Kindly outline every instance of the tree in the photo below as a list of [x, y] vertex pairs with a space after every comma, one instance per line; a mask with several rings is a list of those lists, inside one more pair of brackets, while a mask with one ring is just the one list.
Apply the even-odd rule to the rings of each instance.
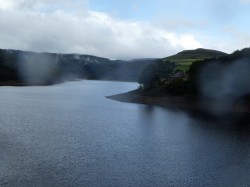
[[177, 95], [181, 95], [185, 93], [185, 81], [181, 78], [176, 78], [170, 82], [168, 86], [168, 91], [169, 89], [170, 93]]
[[155, 63], [149, 64], [142, 72], [139, 78], [139, 84], [141, 84], [144, 88], [153, 87], [159, 83], [160, 83], [162, 79], [167, 78], [174, 70], [175, 65], [171, 62], [164, 62], [161, 60], [156, 60]]

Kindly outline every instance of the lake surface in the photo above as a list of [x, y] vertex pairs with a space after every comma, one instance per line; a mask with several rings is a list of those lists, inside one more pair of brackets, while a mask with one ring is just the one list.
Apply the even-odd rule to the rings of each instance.
[[136, 186], [250, 186], [250, 133], [248, 129], [240, 128], [235, 128], [231, 125], [219, 125], [200, 119], [195, 119], [182, 112], [174, 112], [158, 107], [137, 104], [123, 103], [107, 99], [105, 96], [121, 93], [135, 89], [138, 85], [134, 83], [98, 81], [80, 81], [44, 87], [0, 87], [0, 186]]

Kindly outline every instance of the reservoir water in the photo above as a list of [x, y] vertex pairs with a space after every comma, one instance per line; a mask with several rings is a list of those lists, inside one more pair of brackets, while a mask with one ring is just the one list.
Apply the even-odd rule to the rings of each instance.
[[135, 89], [138, 85], [134, 83], [98, 81], [79, 81], [44, 87], [35, 86], [31, 87], [0, 87], [0, 186], [87, 186], [144, 186], [250, 186], [250, 133], [249, 128], [235, 128], [230, 125], [218, 125], [200, 118], [193, 118], [181, 111], [177, 112], [154, 106], [119, 102], [107, 99], [106, 96], [121, 93]]

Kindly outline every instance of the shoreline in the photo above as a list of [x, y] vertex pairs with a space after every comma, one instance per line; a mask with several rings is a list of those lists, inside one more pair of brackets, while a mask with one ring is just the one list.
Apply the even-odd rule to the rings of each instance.
[[134, 83], [134, 81], [130, 80], [118, 80], [102, 79], [84, 79], [79, 78], [75, 79], [72, 79], [60, 81], [57, 81], [49, 83], [38, 83], [28, 84], [24, 82], [20, 81], [0, 81], [0, 87], [3, 86], [8, 86], [21, 87], [38, 86], [48, 86], [60, 84], [68, 82], [83, 81], [83, 80], [96, 81], [104, 81], [121, 82], [125, 82]]
[[49, 86], [57, 84], [61, 84], [59, 83], [50, 83], [52, 84], [44, 83], [40, 83], [28, 84], [23, 82], [7, 81], [0, 81], [0, 87], [5, 86], [22, 87], [37, 86]]
[[229, 110], [224, 113], [218, 114], [214, 113], [211, 109], [211, 99], [204, 99], [200, 97], [196, 96], [172, 96], [170, 95], [159, 97], [143, 96], [138, 94], [138, 90], [133, 90], [128, 92], [109, 96], [106, 96], [106, 98], [117, 101], [122, 102], [142, 104], [150, 105], [155, 106], [162, 107], [169, 110], [180, 112], [184, 112], [192, 116], [196, 117], [200, 117], [213, 120], [222, 119], [228, 119], [233, 117], [240, 118], [250, 118], [250, 106], [243, 106], [239, 104], [233, 107]]

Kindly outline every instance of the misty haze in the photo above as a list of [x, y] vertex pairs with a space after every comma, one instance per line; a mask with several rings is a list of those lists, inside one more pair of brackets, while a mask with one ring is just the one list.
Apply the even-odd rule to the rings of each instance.
[[211, 0], [170, 1], [156, 0], [152, 1], [132, 0], [121, 1], [109, 0], [0, 0], [0, 172], [0, 186], [6, 187], [61, 186], [124, 186], [143, 187], [192, 186], [245, 187], [250, 185], [250, 30], [248, 24], [250, 1], [246, 0], [219, 1]]

